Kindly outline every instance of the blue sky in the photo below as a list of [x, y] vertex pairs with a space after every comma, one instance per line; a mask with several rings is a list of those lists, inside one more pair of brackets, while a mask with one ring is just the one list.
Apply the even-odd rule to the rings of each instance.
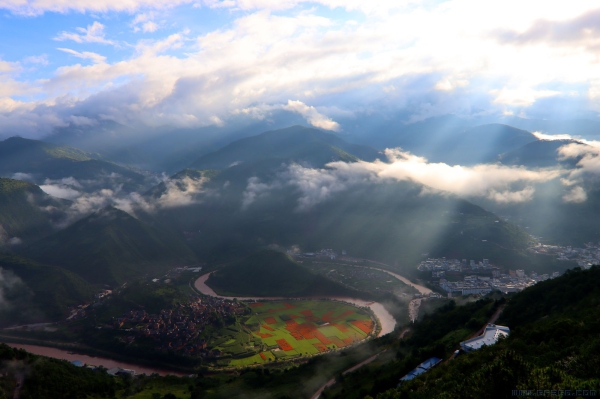
[[445, 1], [329, 0], [120, 0], [0, 0], [0, 136], [18, 134], [41, 138], [58, 126], [95, 123], [109, 119], [131, 126], [171, 126], [178, 127], [223, 126], [235, 115], [264, 120], [273, 112], [283, 110], [301, 115], [309, 124], [340, 133], [343, 129], [337, 120], [371, 112], [399, 115], [407, 122], [452, 113], [466, 117], [511, 115], [533, 118], [596, 118], [600, 107], [600, 68], [596, 67], [600, 45], [600, 10], [595, 1], [543, 2], [452, 0]]

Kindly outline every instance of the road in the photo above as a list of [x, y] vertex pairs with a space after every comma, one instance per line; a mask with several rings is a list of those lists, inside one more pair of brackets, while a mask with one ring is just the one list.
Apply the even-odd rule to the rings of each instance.
[[24, 381], [24, 377], [25, 377], [23, 373], [18, 373], [16, 376], [16, 386], [13, 395], [13, 399], [20, 399], [20, 392]]
[[[385, 352], [385, 350], [378, 353], [361, 362], [346, 370], [341, 375], [345, 375], [348, 373], [352, 372], [365, 365], [370, 363], [376, 359], [381, 353]], [[310, 399], [318, 399], [324, 390], [328, 387], [332, 386], [336, 382], [335, 378], [332, 378], [319, 389]]]

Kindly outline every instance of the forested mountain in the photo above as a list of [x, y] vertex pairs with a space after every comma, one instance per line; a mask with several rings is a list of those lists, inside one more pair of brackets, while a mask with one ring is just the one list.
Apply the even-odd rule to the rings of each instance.
[[[23, 176], [38, 184], [43, 184], [48, 179], [54, 180], [68, 178], [88, 181], [85, 185], [76, 187], [80, 189], [99, 189], [108, 182], [113, 186], [121, 184], [125, 190], [132, 191], [138, 190], [144, 186], [144, 176], [127, 168], [100, 159], [98, 154], [90, 153], [74, 148], [18, 137], [12, 137], [0, 142], [0, 174], [6, 176]], [[92, 185], [90, 181], [97, 182]]]
[[52, 219], [60, 215], [60, 209], [64, 208], [64, 203], [47, 195], [38, 186], [23, 181], [5, 178], [0, 178], [0, 245], [17, 244], [24, 240], [39, 238], [53, 232]]
[[237, 140], [218, 150], [203, 156], [189, 166], [194, 169], [225, 169], [233, 165], [243, 163], [253, 163], [261, 159], [270, 158], [276, 159], [280, 158], [284, 161], [306, 162], [315, 167], [321, 167], [329, 162], [341, 160], [347, 162], [352, 162], [361, 159], [367, 161], [372, 161], [378, 158], [384, 158], [377, 151], [369, 147], [349, 143], [332, 134], [323, 132], [317, 129], [300, 126], [295, 126], [284, 129], [265, 132], [258, 135]]
[[[152, 216], [175, 231], [189, 231], [189, 244], [203, 259], [225, 259], [249, 253], [260, 247], [271, 244], [286, 246], [297, 245], [307, 250], [326, 248], [348, 249], [353, 256], [382, 260], [412, 269], [425, 251], [434, 255], [492, 259], [499, 264], [532, 263], [524, 251], [530, 241], [528, 235], [514, 225], [499, 220], [497, 216], [455, 196], [436, 192], [410, 181], [373, 180], [360, 178], [355, 181], [342, 181], [335, 183], [337, 177], [325, 170], [321, 171], [283, 162], [281, 158], [266, 158], [256, 162], [231, 166], [217, 174], [200, 173], [205, 177], [194, 180], [190, 171], [167, 182], [169, 186], [194, 183], [201, 186], [190, 198], [180, 206], [158, 208]], [[317, 182], [322, 176], [324, 187], [304, 186], [303, 173], [313, 174]], [[164, 201], [169, 197], [164, 190], [152, 191], [148, 198], [162, 191]], [[333, 192], [328, 184], [336, 184]]]
[[186, 245], [177, 236], [165, 229], [156, 228], [136, 219], [125, 212], [111, 207], [107, 207], [39, 241], [23, 250], [29, 256], [42, 262], [63, 267], [68, 270], [81, 276], [90, 283], [99, 284], [119, 284], [139, 276], [161, 272], [179, 266], [196, 263], [196, 258]]
[[[422, 122], [423, 126], [410, 125], [403, 130], [399, 130], [397, 134], [386, 143], [385, 147], [400, 147], [415, 154], [422, 156], [433, 162], [442, 162], [452, 165], [458, 164], [463, 165], [473, 165], [481, 163], [496, 162], [500, 154], [517, 149], [527, 144], [539, 140], [529, 132], [505, 125], [499, 124], [491, 124], [468, 127], [462, 122], [449, 117], [429, 120]], [[447, 123], [449, 118], [451, 123]]]
[[0, 309], [0, 326], [29, 323], [44, 321], [54, 321], [68, 316], [68, 307], [80, 305], [91, 299], [93, 292], [91, 286], [80, 277], [59, 267], [44, 265], [13, 254], [0, 253], [0, 272], [2, 292], [2, 305]]

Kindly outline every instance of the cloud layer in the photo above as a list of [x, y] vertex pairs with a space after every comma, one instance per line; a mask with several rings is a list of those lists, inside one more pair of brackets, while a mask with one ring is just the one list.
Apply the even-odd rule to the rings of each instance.
[[[43, 23], [46, 13], [90, 13], [86, 23], [77, 22], [48, 37], [45, 73], [28, 80], [26, 63], [40, 54], [0, 61], [0, 135], [18, 130], [26, 135], [39, 137], [57, 126], [66, 126], [73, 116], [101, 120], [109, 119], [133, 126], [224, 126], [232, 116], [244, 113], [263, 116], [276, 109], [300, 114], [312, 125], [337, 132], [344, 129], [329, 111], [337, 109], [348, 115], [358, 112], [391, 114], [402, 111], [410, 121], [447, 113], [537, 115], [555, 116], [562, 110], [588, 116], [600, 110], [600, 71], [595, 63], [600, 51], [600, 35], [596, 22], [600, 13], [594, 1], [539, 2], [452, 0], [444, 2], [392, 1], [216, 0], [192, 1], [137, 0], [115, 1], [0, 0], [0, 9], [35, 16]], [[198, 13], [200, 27], [191, 26], [179, 13]], [[120, 40], [122, 30], [150, 36]], [[113, 13], [124, 13], [126, 22], [119, 25]], [[72, 55], [56, 65], [59, 52]], [[203, 29], [203, 24], [216, 19], [222, 22]]]

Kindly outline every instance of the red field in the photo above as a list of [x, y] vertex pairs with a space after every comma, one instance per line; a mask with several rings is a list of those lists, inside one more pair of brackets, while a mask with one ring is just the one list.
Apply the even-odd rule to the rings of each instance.
[[264, 319], [265, 322], [269, 324], [276, 324], [277, 322], [275, 318], [273, 317], [268, 317]]
[[329, 311], [322, 316], [322, 320], [325, 322], [331, 322], [332, 320], [332, 316], [334, 312], [333, 311]]
[[264, 306], [264, 304], [262, 303], [253, 303], [249, 305], [251, 308], [255, 308]]
[[267, 358], [262, 351], [260, 354], [260, 356], [264, 362], [265, 360], [266, 362]]
[[339, 348], [342, 348], [348, 345], [343, 341], [337, 337], [330, 337], [330, 339], [334, 345], [335, 345]]
[[268, 333], [258, 333], [256, 334], [262, 338], [266, 338], [273, 337], [273, 335]]
[[370, 320], [365, 320], [363, 321], [352, 321], [352, 324], [367, 334], [368, 334], [372, 331], [373, 327], [373, 322]]
[[328, 351], [328, 349], [325, 345], [318, 343], [312, 345], [320, 352], [324, 352]]
[[267, 325], [261, 325], [261, 327], [269, 331], [275, 331], [274, 329]]
[[332, 326], [333, 326], [339, 330], [340, 332], [345, 333], [349, 331], [349, 328], [343, 325], [339, 324], [332, 324]]
[[276, 342], [280, 347], [281, 349], [285, 351], [290, 351], [295, 349], [284, 339], [279, 339], [281, 340], [276, 340]]

